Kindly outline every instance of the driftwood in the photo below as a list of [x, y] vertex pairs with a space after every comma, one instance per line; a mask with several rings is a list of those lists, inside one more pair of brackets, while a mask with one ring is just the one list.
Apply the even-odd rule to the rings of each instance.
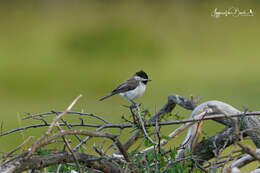
[[[249, 135], [252, 140], [255, 144], [257, 148], [260, 148], [259, 141], [260, 143], [260, 138], [259, 131], [253, 129], [258, 129], [260, 122], [259, 118], [255, 116], [243, 116], [246, 112], [244, 113], [225, 103], [218, 101], [208, 101], [196, 107], [193, 111], [191, 115], [193, 118], [197, 116], [215, 114], [224, 114], [225, 118], [215, 118], [211, 119], [213, 120], [220, 123], [232, 128], [233, 130], [244, 131], [245, 135]], [[189, 130], [187, 135], [183, 143], [184, 149], [180, 150], [179, 149], [179, 153], [177, 157], [183, 157], [185, 149], [187, 146], [190, 150], [194, 151], [200, 132], [199, 133], [198, 129], [201, 129], [202, 122], [195, 122]], [[240, 114], [241, 116], [237, 117], [233, 117], [231, 116], [235, 114]], [[238, 136], [238, 133], [234, 135]], [[202, 118], [203, 120], [203, 117], [199, 117]], [[234, 142], [234, 140], [231, 141]]]
[[[168, 140], [172, 139], [189, 127], [187, 135], [182, 145], [178, 147], [178, 154], [176, 155], [175, 162], [170, 162], [162, 172], [166, 171], [168, 166], [187, 159], [185, 155], [185, 150], [188, 149], [192, 152], [188, 158], [194, 161], [196, 167], [204, 171], [214, 168], [222, 167], [224, 172], [239, 168], [255, 160], [259, 160], [259, 151], [243, 145], [238, 142], [248, 136], [253, 141], [257, 148], [260, 148], [260, 138], [259, 133], [260, 119], [255, 115], [260, 115], [259, 111], [250, 112], [246, 110], [242, 112], [227, 104], [219, 101], [209, 101], [198, 105], [199, 97], [188, 99], [184, 97], [172, 94], [168, 96], [168, 101], [160, 110], [148, 119], [141, 117], [141, 111], [138, 105], [129, 108], [134, 121], [126, 120], [126, 123], [111, 123], [96, 114], [81, 112], [72, 112], [71, 109], [80, 97], [77, 97], [65, 111], [52, 111], [40, 114], [28, 115], [23, 119], [36, 119], [42, 122], [41, 124], [35, 124], [0, 133], [0, 137], [14, 132], [49, 126], [48, 130], [33, 143], [32, 147], [20, 154], [12, 155], [15, 152], [24, 144], [20, 145], [6, 155], [0, 166], [0, 172], [19, 172], [27, 170], [38, 170], [48, 166], [66, 163], [77, 163], [78, 172], [84, 172], [83, 167], [79, 163], [83, 164], [87, 168], [95, 171], [110, 172], [139, 172], [133, 163], [132, 156], [129, 155], [129, 149], [144, 133], [144, 137], [154, 145], [139, 152], [144, 153], [150, 150], [158, 149], [159, 153], [161, 147], [168, 143]], [[111, 140], [113, 144], [106, 149], [102, 146], [93, 148], [101, 156], [94, 156], [79, 152], [78, 149], [86, 143], [92, 137], [106, 138]], [[226, 128], [212, 136], [199, 142], [198, 140], [205, 120], [213, 120], [226, 126]], [[61, 137], [68, 151], [55, 151], [46, 156], [42, 156], [35, 153], [38, 149], [52, 143]], [[172, 120], [160, 121], [164, 116], [171, 113], [177, 105], [192, 111], [190, 118], [179, 120]], [[137, 127], [123, 145], [120, 139], [120, 134], [114, 134], [107, 132], [100, 132], [105, 129], [118, 128], [122, 130], [126, 128], [133, 128], [133, 124]], [[233, 145], [238, 145], [241, 149], [238, 156], [231, 155], [226, 159], [230, 162], [228, 165], [218, 160], [222, 151], [227, 147]], [[90, 123], [86, 123], [84, 118], [80, 118], [80, 123], [74, 123], [68, 122], [63, 118], [65, 114], [70, 114], [88, 117], [92, 117], [102, 122], [98, 124]], [[173, 124], [183, 124], [178, 128], [173, 130], [168, 136], [169, 139], [161, 139], [160, 134], [160, 127]], [[73, 136], [77, 139], [78, 143], [73, 149], [66, 136]], [[156, 134], [154, 138], [145, 130], [152, 126], [156, 126]], [[72, 129], [75, 127], [88, 127], [97, 128], [93, 131], [81, 130]], [[44, 118], [51, 115], [57, 115], [50, 124]], [[113, 145], [116, 147], [113, 154], [107, 154], [108, 150], [113, 149]], [[58, 132], [52, 134], [54, 126], [58, 128]], [[217, 158], [217, 160], [209, 163], [208, 161], [213, 158]], [[158, 167], [157, 159], [154, 162], [157, 171]], [[62, 130], [65, 126], [68, 130]], [[83, 140], [82, 136], [86, 136]], [[119, 163], [124, 166], [119, 166]]]

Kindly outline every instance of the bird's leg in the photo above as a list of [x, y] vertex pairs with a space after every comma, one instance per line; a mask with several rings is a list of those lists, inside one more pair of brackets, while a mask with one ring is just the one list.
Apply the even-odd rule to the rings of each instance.
[[128, 100], [133, 104], [129, 107], [136, 108], [137, 107], [137, 103], [130, 99]]
[[133, 104], [131, 106], [136, 108], [138, 105], [140, 107], [142, 103], [138, 104], [132, 100], [129, 101]]

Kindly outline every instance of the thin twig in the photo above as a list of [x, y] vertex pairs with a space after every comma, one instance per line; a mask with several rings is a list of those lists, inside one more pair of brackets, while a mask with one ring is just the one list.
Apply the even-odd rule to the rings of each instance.
[[[88, 116], [96, 118], [104, 122], [105, 123], [109, 123], [108, 121], [97, 115], [92, 113], [88, 113], [80, 112], [70, 111], [66, 113], [69, 114], [74, 114]], [[42, 117], [54, 114], [59, 114], [63, 113], [62, 111], [58, 111], [52, 110], [53, 111], [37, 114], [33, 115], [29, 115], [29, 116], [23, 118], [23, 120], [24, 120], [36, 117]]]
[[29, 153], [27, 158], [31, 156], [37, 149], [39, 146], [39, 145], [44, 138], [49, 134], [58, 120], [68, 112], [71, 110], [71, 109], [76, 103], [82, 95], [80, 95], [75, 99], [73, 101], [64, 112], [60, 114], [56, 117], [53, 120], [51, 124], [45, 133], [36, 140], [32, 146], [30, 153]]
[[153, 140], [152, 140], [148, 134], [147, 134], [143, 120], [142, 120], [140, 108], [138, 104], [135, 104], [135, 106], [137, 109], [137, 113], [139, 120], [140, 124], [141, 122], [142, 129], [146, 138], [152, 143], [156, 145], [158, 144]]
[[[179, 127], [169, 134], [168, 137], [169, 138], [173, 139], [174, 138], [183, 131], [188, 128], [195, 123], [191, 122], [188, 122], [190, 123], [187, 123]], [[160, 143], [160, 146], [163, 146], [167, 144], [168, 142], [168, 140], [164, 139], [162, 139]], [[148, 147], [141, 151], [142, 153], [145, 152], [150, 151], [148, 150], [153, 150], [153, 146], [149, 147]]]
[[33, 138], [33, 136], [29, 136], [28, 138], [15, 148], [5, 155], [4, 158], [7, 158], [8, 157], [18, 150], [27, 143]]
[[[73, 157], [79, 172], [82, 173], [83, 173], [83, 170], [82, 170], [77, 157], [76, 156], [73, 150], [72, 149], [72, 148], [65, 136], [62, 136], [62, 138], [65, 144], [69, 150]], [[57, 126], [58, 130], [61, 131], [62, 131], [62, 129], [58, 124]]]
[[[180, 120], [171, 120], [160, 122], [159, 123], [160, 126], [171, 125], [178, 124], [182, 124], [190, 122], [195, 122], [203, 120], [211, 120], [223, 118], [226, 118], [239, 117], [244, 115], [240, 113], [238, 114], [226, 115], [222, 114], [218, 114], [206, 115], [203, 119], [193, 118], [188, 118]], [[122, 129], [127, 128], [132, 128], [132, 124], [131, 123], [121, 124], [115, 123], [107, 124], [103, 124], [81, 123], [67, 123], [72, 127], [92, 127], [96, 128], [103, 127], [104, 129], [107, 128], [118, 128]], [[15, 132], [32, 128], [43, 127], [50, 126], [50, 124], [34, 124], [36, 125], [31, 125], [17, 128], [6, 132], [3, 132], [0, 136], [4, 136], [9, 134]], [[260, 115], [260, 111], [256, 111], [252, 112], [248, 112], [243, 116], [253, 116]], [[151, 123], [144, 124], [145, 127], [155, 126], [156, 124], [155, 122], [151, 122]], [[66, 126], [65, 124], [61, 123], [58, 124], [61, 126]]]
[[[61, 121], [65, 124], [68, 129], [72, 129], [72, 128], [67, 122], [67, 121], [62, 118], [61, 117]], [[80, 136], [76, 135], [75, 136], [79, 142], [82, 142], [82, 140]]]
[[[86, 137], [78, 144], [73, 148], [73, 151], [77, 151], [78, 149], [78, 147], [79, 149], [81, 145], [86, 144], [86, 143], [89, 139], [91, 137], [88, 136]], [[103, 126], [99, 127], [99, 128], [94, 131], [97, 132], [98, 132], [102, 130], [103, 128]]]
[[260, 161], [260, 155], [258, 154], [257, 153], [255, 150], [248, 146], [246, 146], [242, 144], [239, 142], [237, 142], [237, 145], [246, 153], [250, 155], [256, 159], [256, 160]]

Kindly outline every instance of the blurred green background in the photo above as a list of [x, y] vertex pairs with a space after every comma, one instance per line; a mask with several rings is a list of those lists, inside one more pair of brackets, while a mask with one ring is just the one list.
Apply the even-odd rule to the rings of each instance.
[[[145, 94], [137, 102], [143, 103], [143, 107], [149, 109], [152, 114], [165, 103], [169, 94], [173, 93], [185, 96], [196, 95], [201, 96], [201, 102], [209, 100], [219, 100], [229, 103], [242, 110], [244, 105], [251, 110], [260, 110], [259, 101], [260, 94], [259, 90], [260, 54], [259, 49], [260, 33], [260, 19], [258, 15], [260, 1], [244, 1], [240, 0], [228, 1], [120, 1], [36, 1], [25, 1], [0, 2], [0, 104], [1, 110], [0, 119], [3, 123], [3, 131], [32, 123], [28, 121], [20, 121], [26, 112], [37, 113], [53, 110], [64, 110], [79, 93], [84, 96], [73, 109], [77, 111], [83, 109], [87, 112], [95, 113], [112, 122], [120, 122], [121, 115], [129, 112], [120, 105], [129, 103], [117, 95], [100, 103], [99, 98], [105, 95], [120, 83], [137, 71], [143, 69], [153, 81], [149, 84]], [[232, 7], [237, 7], [242, 10], [253, 9], [254, 17], [225, 17], [215, 18], [210, 15], [216, 7], [220, 12]], [[7, 151], [22, 142], [24, 137], [18, 133], [0, 138], [0, 151]], [[212, 135], [223, 127], [212, 122], [207, 122], [205, 128], [208, 135]], [[37, 132], [25, 131], [25, 136], [39, 134], [41, 130]], [[178, 113], [188, 118], [189, 113], [179, 109]], [[176, 126], [163, 128], [167, 132]], [[183, 138], [180, 136], [175, 143], [180, 143]]]

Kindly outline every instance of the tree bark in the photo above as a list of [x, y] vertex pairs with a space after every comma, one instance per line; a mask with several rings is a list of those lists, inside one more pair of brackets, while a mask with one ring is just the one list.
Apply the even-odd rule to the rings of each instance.
[[[0, 166], [0, 172], [3, 173], [19, 173], [30, 169], [34, 169], [38, 170], [48, 166], [60, 164], [65, 163], [73, 163], [74, 161], [73, 157], [71, 153], [67, 151], [63, 151], [61, 152], [51, 153], [51, 154], [44, 156], [33, 155], [32, 157], [28, 159], [24, 159], [24, 157], [20, 157], [19, 159], [16, 159], [5, 164]], [[121, 173], [122, 171], [121, 167], [116, 163], [93, 155], [84, 154], [84, 153], [75, 152], [75, 154], [79, 162], [85, 164], [87, 167], [102, 171], [102, 172], [109, 173]]]

